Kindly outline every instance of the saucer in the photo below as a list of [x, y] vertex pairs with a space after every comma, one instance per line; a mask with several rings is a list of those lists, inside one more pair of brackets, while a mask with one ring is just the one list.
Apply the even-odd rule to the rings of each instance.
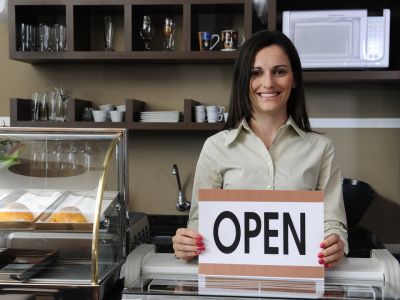
[[236, 51], [239, 49], [220, 49], [220, 51], [224, 51], [228, 52], [232, 51]]

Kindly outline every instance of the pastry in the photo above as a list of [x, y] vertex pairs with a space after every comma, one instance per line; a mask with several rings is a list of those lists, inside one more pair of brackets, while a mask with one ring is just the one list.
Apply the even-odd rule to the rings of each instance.
[[66, 206], [59, 211], [52, 214], [49, 221], [51, 223], [86, 223], [87, 221], [86, 219], [78, 208], [70, 206]]
[[32, 213], [25, 205], [18, 202], [13, 202], [4, 206], [0, 211], [0, 222], [4, 222], [25, 221], [31, 222], [35, 219]]

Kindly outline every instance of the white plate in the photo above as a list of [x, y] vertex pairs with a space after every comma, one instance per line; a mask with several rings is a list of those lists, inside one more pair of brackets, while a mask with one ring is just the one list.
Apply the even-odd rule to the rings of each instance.
[[161, 119], [157, 120], [142, 120], [139, 122], [150, 123], [176, 123], [180, 121], [178, 120], [164, 120]]
[[166, 115], [175, 114], [179, 114], [179, 111], [144, 111], [146, 112], [141, 112], [141, 115], [156, 115], [161, 114]]
[[151, 122], [169, 122], [167, 121], [175, 122], [179, 121], [179, 118], [158, 118], [146, 119], [142, 119], [141, 117], [140, 121]]

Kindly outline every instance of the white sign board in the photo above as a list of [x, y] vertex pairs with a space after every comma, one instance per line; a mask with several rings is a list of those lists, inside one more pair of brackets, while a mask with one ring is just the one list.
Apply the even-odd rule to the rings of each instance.
[[206, 250], [199, 256], [199, 275], [269, 278], [290, 279], [324, 279], [324, 267], [318, 264], [319, 244], [324, 240], [323, 212], [323, 193], [319, 191], [281, 191], [259, 190], [200, 190], [199, 197], [199, 231], [203, 236]]

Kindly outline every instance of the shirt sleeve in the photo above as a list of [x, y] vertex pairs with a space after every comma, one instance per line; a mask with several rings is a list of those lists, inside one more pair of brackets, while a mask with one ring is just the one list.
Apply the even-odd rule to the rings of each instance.
[[326, 237], [334, 233], [338, 234], [345, 244], [345, 253], [348, 254], [347, 225], [345, 209], [343, 200], [342, 181], [342, 177], [339, 165], [334, 156], [334, 148], [332, 143], [330, 140], [325, 149], [321, 164], [321, 168], [317, 186], [317, 190], [322, 190], [324, 193], [324, 235]]
[[198, 194], [200, 189], [222, 189], [223, 178], [221, 173], [218, 167], [217, 161], [215, 157], [216, 153], [215, 148], [211, 140], [207, 139], [203, 147], [198, 160], [195, 173], [192, 195], [191, 208], [189, 214], [189, 218], [188, 222], [187, 227], [195, 231], [198, 231]]

